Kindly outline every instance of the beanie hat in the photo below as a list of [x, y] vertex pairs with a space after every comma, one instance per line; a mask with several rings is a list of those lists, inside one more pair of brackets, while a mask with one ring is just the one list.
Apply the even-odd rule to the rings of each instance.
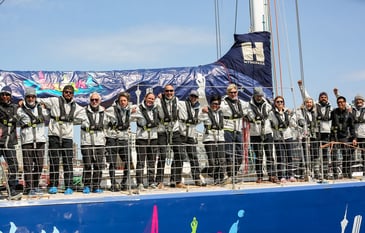
[[264, 96], [264, 93], [262, 87], [255, 87], [253, 93], [254, 96]]
[[31, 87], [27, 87], [25, 90], [25, 96], [36, 96], [36, 90], [35, 89]]
[[319, 98], [324, 95], [328, 98], [328, 94], [326, 92], [322, 92], [319, 94]]
[[191, 90], [190, 94], [188, 95], [190, 96], [194, 96], [199, 97], [199, 95], [197, 91], [195, 90]]
[[1, 89], [1, 93], [6, 93], [12, 95], [12, 91], [10, 87], [9, 86], [5, 86]]
[[365, 101], [365, 100], [363, 96], [359, 94], [358, 94], [354, 97], [354, 101], [359, 100], [359, 99]]

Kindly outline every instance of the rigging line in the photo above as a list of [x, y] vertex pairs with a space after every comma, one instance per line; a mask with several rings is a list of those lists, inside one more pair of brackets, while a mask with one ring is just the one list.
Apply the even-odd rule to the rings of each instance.
[[273, 78], [274, 86], [272, 91], [277, 94], [274, 95], [274, 96], [278, 94], [278, 85], [276, 73], [276, 68], [275, 55], [275, 51], [274, 40], [272, 36], [272, 21], [271, 9], [270, 4], [271, 6], [270, 0], [268, 0], [268, 7], [269, 15], [269, 19], [271, 38], [271, 57], [272, 63], [271, 61], [273, 68]]
[[299, 17], [299, 14], [298, 1], [296, 0], [296, 16], [297, 30], [298, 36], [297, 34], [298, 39], [299, 53], [300, 64], [301, 80], [303, 84], [304, 89], [305, 88], [304, 75], [303, 58], [302, 53], [301, 36], [300, 23]]
[[275, 22], [276, 34], [277, 40], [278, 56], [277, 55], [279, 69], [280, 87], [280, 95], [283, 96], [283, 88], [282, 71], [281, 60], [280, 43], [279, 37], [278, 22], [278, 18], [277, 7], [276, 0], [274, 0], [275, 19], [276, 23]]
[[290, 42], [288, 34], [287, 20], [286, 18], [285, 3], [284, 5], [282, 1], [279, 8], [279, 12], [281, 8], [282, 10], [281, 15], [283, 16], [283, 20], [281, 21], [283, 25], [282, 28], [284, 28], [284, 33], [285, 37], [284, 37], [286, 41], [284, 42], [286, 49], [285, 48], [286, 54], [286, 56], [288, 64], [288, 74], [290, 82], [290, 88], [292, 95], [292, 96], [294, 108], [295, 110], [297, 106], [296, 104], [294, 92], [293, 78], [292, 73], [291, 57], [290, 54], [291, 54], [290, 47]]
[[221, 57], [221, 43], [220, 26], [219, 9], [218, 1], [220, 0], [215, 0], [215, 22], [216, 34], [216, 38], [217, 60]]

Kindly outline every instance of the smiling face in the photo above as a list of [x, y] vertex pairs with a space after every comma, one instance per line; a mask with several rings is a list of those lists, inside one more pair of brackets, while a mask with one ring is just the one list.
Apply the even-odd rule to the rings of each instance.
[[198, 96], [194, 95], [190, 95], [189, 98], [189, 99], [192, 104], [193, 105], [198, 102]]
[[91, 107], [96, 108], [100, 105], [100, 99], [101, 101], [100, 96], [101, 95], [99, 95], [95, 93], [93, 93], [90, 97], [90, 105]]
[[283, 110], [285, 105], [284, 104], [284, 100], [283, 98], [279, 96], [280, 97], [276, 97], [274, 101], [274, 103], [275, 107], [279, 110]]
[[232, 84], [230, 84], [227, 88], [227, 94], [230, 99], [238, 99], [238, 90], [236, 85]]
[[305, 100], [305, 105], [306, 109], [312, 109], [314, 105], [313, 100], [314, 99], [308, 98], [306, 99]]
[[213, 101], [210, 103], [210, 107], [213, 111], [217, 111], [220, 107], [220, 105], [219, 101], [215, 101], [217, 100]]
[[69, 89], [65, 88], [62, 93], [63, 96], [65, 100], [70, 101], [72, 100], [74, 95], [74, 91], [71, 89]]
[[6, 103], [10, 103], [11, 99], [11, 94], [4, 92], [2, 92], [1, 94], [0, 92], [1, 102]]
[[28, 106], [34, 106], [36, 102], [36, 96], [34, 95], [27, 95], [25, 99], [26, 102]]
[[144, 99], [145, 103], [146, 106], [149, 107], [153, 106], [155, 101], [155, 95], [152, 93], [150, 93], [146, 95]]
[[338, 108], [342, 110], [346, 110], [346, 100], [342, 98], [338, 98], [337, 102], [338, 106]]
[[121, 96], [119, 99], [119, 105], [124, 108], [128, 106], [128, 98], [124, 96]]
[[357, 108], [361, 108], [364, 104], [364, 100], [362, 99], [356, 99], [355, 101], [355, 105]]
[[172, 85], [166, 85], [164, 91], [165, 98], [170, 100], [173, 99], [174, 95], [174, 89]]

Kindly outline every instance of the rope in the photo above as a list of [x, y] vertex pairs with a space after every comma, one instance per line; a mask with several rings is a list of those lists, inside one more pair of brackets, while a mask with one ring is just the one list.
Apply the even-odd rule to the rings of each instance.
[[216, 37], [217, 55], [217, 61], [221, 56], [221, 43], [220, 26], [219, 9], [218, 1], [220, 0], [215, 0], [215, 19]]
[[333, 150], [334, 145], [345, 145], [343, 146], [347, 147], [360, 150], [363, 151], [365, 151], [365, 149], [363, 148], [362, 148], [355, 146], [352, 145], [344, 142], [331, 142], [327, 143], [319, 147], [322, 149], [329, 147], [330, 148], [330, 152], [334, 151]]

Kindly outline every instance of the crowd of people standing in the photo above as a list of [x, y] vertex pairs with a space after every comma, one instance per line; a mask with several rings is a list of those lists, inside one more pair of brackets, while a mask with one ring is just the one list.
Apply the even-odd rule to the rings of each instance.
[[[354, 152], [358, 148], [364, 162], [365, 134], [365, 99], [360, 95], [355, 96], [354, 105], [350, 105], [344, 97], [336, 94], [337, 108], [332, 109], [326, 92], [320, 92], [317, 102], [308, 95], [301, 82], [297, 82], [303, 98], [303, 105], [297, 109], [290, 109], [285, 106], [284, 96], [276, 96], [269, 101], [261, 87], [254, 87], [250, 101], [246, 102], [238, 98], [239, 88], [234, 84], [227, 85], [225, 96], [212, 95], [207, 106], [200, 106], [198, 91], [190, 90], [187, 100], [179, 100], [175, 93], [175, 87], [169, 84], [163, 87], [163, 93], [156, 94], [148, 90], [143, 100], [139, 105], [131, 105], [129, 92], [121, 92], [109, 108], [102, 107], [102, 96], [96, 92], [90, 93], [88, 106], [83, 107], [76, 103], [74, 96], [75, 91], [72, 85], [65, 85], [60, 97], [37, 98], [36, 89], [26, 87], [23, 100], [16, 104], [12, 102], [12, 89], [8, 86], [1, 88], [0, 119], [1, 132], [0, 139], [1, 152], [8, 166], [8, 184], [10, 197], [17, 197], [23, 192], [29, 195], [40, 193], [39, 181], [43, 167], [47, 140], [50, 180], [46, 191], [51, 194], [59, 193], [60, 163], [63, 167], [64, 179], [64, 194], [69, 195], [73, 193], [73, 129], [75, 124], [80, 125], [81, 150], [83, 166], [82, 182], [84, 194], [104, 192], [101, 185], [104, 160], [108, 163], [109, 175], [111, 183], [110, 191], [115, 192], [128, 189], [131, 169], [135, 168], [136, 188], [138, 193], [146, 188], [163, 189], [166, 184], [173, 188], [186, 188], [183, 179], [183, 161], [188, 160], [190, 164], [191, 177], [195, 186], [207, 186], [205, 177], [212, 178], [214, 186], [236, 182], [238, 172], [243, 172], [244, 152], [243, 127], [249, 127], [249, 141], [254, 160], [254, 167], [257, 183], [263, 183], [267, 174], [268, 182], [274, 183], [293, 182], [311, 177], [318, 180], [327, 179], [351, 178]], [[17, 188], [17, 177], [19, 166], [15, 150], [17, 142], [17, 126], [19, 129], [23, 160], [24, 186], [22, 191]], [[200, 123], [203, 127], [202, 140], [207, 158], [207, 165], [202, 169], [197, 153], [197, 127]], [[131, 161], [129, 137], [131, 122], [135, 122], [137, 127], [135, 140], [137, 160], [135, 165]], [[117, 158], [124, 164], [122, 180], [116, 179]], [[301, 159], [295, 160], [295, 142], [299, 142], [302, 152]], [[165, 180], [165, 165], [171, 160], [171, 171], [167, 184]], [[333, 144], [342, 156], [332, 156], [328, 149]]]

